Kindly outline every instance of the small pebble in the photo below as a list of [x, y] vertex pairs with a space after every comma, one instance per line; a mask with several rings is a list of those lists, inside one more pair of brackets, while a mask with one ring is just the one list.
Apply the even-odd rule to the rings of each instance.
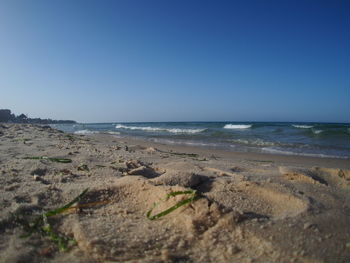
[[229, 246], [227, 249], [227, 253], [231, 255], [239, 253], [241, 250], [236, 246]]
[[168, 249], [162, 249], [161, 252], [161, 257], [162, 261], [169, 261], [171, 258], [170, 254]]
[[303, 228], [306, 229], [310, 228], [312, 225], [310, 222], [306, 222], [308, 223], [305, 223]]

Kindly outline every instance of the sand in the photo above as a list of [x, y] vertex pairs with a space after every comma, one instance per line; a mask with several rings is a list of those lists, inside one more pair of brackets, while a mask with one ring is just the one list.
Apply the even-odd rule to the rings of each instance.
[[[95, 134], [90, 136], [68, 135], [46, 126], [11, 124], [0, 124], [0, 202], [1, 206], [0, 227], [0, 262], [350, 262], [350, 160], [226, 152], [219, 150], [157, 144], [140, 140], [120, 138], [111, 135]], [[16, 214], [28, 218], [65, 205], [87, 188], [88, 192], [74, 208], [49, 219], [54, 232], [76, 239], [76, 245], [71, 244], [66, 252], [61, 252], [55, 243], [40, 232], [23, 239], [24, 228], [16, 220]], [[166, 194], [177, 191], [192, 190], [197, 190], [197, 199], [156, 220], [149, 220], [146, 215], [155, 202], [159, 203], [152, 214], [162, 211], [189, 197], [182, 194], [164, 201]], [[24, 159], [24, 157], [42, 156], [72, 159], [72, 163], [59, 163], [44, 159], [40, 160]]]

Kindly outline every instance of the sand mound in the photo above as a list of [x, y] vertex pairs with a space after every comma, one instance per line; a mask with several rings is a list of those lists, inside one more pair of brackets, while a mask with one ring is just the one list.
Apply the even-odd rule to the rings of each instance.
[[167, 185], [172, 186], [177, 185], [185, 187], [189, 187], [193, 188], [210, 179], [207, 176], [203, 175], [202, 170], [199, 166], [183, 161], [179, 162], [170, 162], [162, 166], [157, 169], [163, 171], [163, 175], [151, 180], [156, 185]]
[[279, 167], [279, 171], [287, 180], [299, 182], [305, 182], [314, 184], [318, 184], [328, 186], [347, 188], [350, 188], [350, 171], [343, 169], [335, 169], [315, 167], [311, 169], [304, 169], [283, 167]]
[[308, 200], [301, 196], [296, 196], [286, 189], [278, 184], [268, 183], [241, 182], [237, 183], [223, 179], [217, 179], [212, 182], [208, 182], [209, 186], [202, 185], [202, 189], [206, 187], [208, 192], [206, 194], [209, 198], [214, 200], [227, 208], [231, 208], [243, 214], [247, 215], [249, 219], [258, 218], [262, 218], [281, 219], [289, 217], [294, 217], [307, 210], [309, 205]]
[[246, 189], [247, 192], [258, 200], [263, 202], [264, 204], [262, 208], [266, 209], [268, 215], [269, 215], [274, 219], [283, 219], [289, 217], [294, 217], [307, 210], [309, 206], [308, 201], [301, 199], [301, 196], [296, 196], [291, 193], [281, 186], [267, 183], [262, 186], [257, 184], [250, 184]]
[[339, 187], [349, 189], [350, 187], [350, 172], [349, 170], [341, 169], [337, 169], [323, 168], [315, 167], [312, 171], [318, 176], [324, 178], [328, 181], [330, 185], [337, 187]]
[[[152, 221], [146, 217], [147, 210], [152, 207], [154, 202], [158, 202], [169, 193], [175, 191], [182, 191], [187, 189], [176, 186], [172, 187], [164, 186], [153, 186], [146, 180], [141, 177], [135, 176], [127, 176], [117, 181], [118, 185], [105, 189], [97, 189], [90, 191], [88, 197], [88, 202], [100, 202], [107, 201], [110, 203], [91, 209], [91, 215], [88, 210], [85, 213], [77, 215], [70, 225], [73, 225], [72, 230], [81, 248], [90, 253], [95, 258], [122, 260], [134, 259], [143, 257], [145, 250], [156, 257], [162, 244], [174, 245], [175, 240], [169, 243], [168, 239], [172, 236], [180, 238], [177, 233], [183, 231], [194, 229], [197, 224], [193, 221], [202, 219], [199, 214], [201, 202], [194, 202], [195, 207], [191, 214], [197, 214], [192, 221], [182, 219], [183, 210], [189, 210], [189, 207], [180, 208], [175, 211], [164, 220]], [[160, 204], [153, 212], [157, 213], [175, 204], [186, 197], [178, 196]], [[187, 212], [186, 216], [191, 217]], [[212, 222], [206, 222], [208, 225]]]
[[[191, 259], [210, 261], [214, 260], [225, 261], [231, 258], [238, 257], [244, 260], [244, 253], [237, 254], [243, 247], [251, 249], [258, 256], [274, 253], [270, 244], [251, 233], [245, 232], [239, 227], [239, 223], [247, 218], [243, 214], [226, 209], [216, 202], [203, 197], [187, 206], [182, 207], [160, 219], [152, 221], [146, 217], [147, 210], [156, 202], [163, 198], [168, 192], [186, 190], [185, 188], [177, 186], [155, 186], [142, 177], [128, 176], [116, 181], [115, 185], [105, 189], [95, 189], [90, 191], [85, 201], [90, 202], [99, 202], [108, 201], [108, 203], [95, 206], [71, 217], [66, 226], [66, 232], [72, 232], [78, 243], [80, 248], [97, 260], [111, 260], [119, 262], [125, 262], [129, 260], [133, 262], [144, 262], [146, 254], [148, 262], [185, 262]], [[179, 196], [159, 204], [154, 213], [162, 211], [187, 197]], [[186, 255], [175, 252], [186, 246]], [[216, 243], [221, 239], [229, 241], [229, 243], [222, 242]], [[212, 246], [216, 246], [216, 250], [211, 250]]]
[[315, 184], [328, 185], [328, 182], [321, 176], [319, 174], [312, 170], [306, 169], [299, 169], [284, 167], [279, 167], [279, 170], [281, 174], [285, 177], [285, 179], [292, 181], [297, 181]]

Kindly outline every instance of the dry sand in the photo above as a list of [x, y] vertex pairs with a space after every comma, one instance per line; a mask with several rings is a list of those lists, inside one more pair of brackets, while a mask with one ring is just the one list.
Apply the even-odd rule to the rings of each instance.
[[[51, 128], [30, 125], [0, 124], [0, 202], [1, 206], [0, 227], [0, 262], [7, 262], [321, 262], [350, 262], [350, 160], [308, 158], [227, 152], [217, 150], [163, 145], [105, 135], [82, 136], [65, 134]], [[77, 245], [72, 245], [67, 252], [60, 252], [55, 244], [47, 237], [34, 232], [28, 239], [19, 237], [24, 233], [22, 227], [16, 222], [14, 215], [40, 214], [68, 203], [86, 188], [90, 189], [75, 208], [63, 214], [54, 216], [49, 220], [55, 233], [72, 237], [77, 241]], [[201, 198], [179, 208], [170, 214], [153, 221], [146, 217], [147, 211], [168, 193], [193, 189], [201, 193]], [[160, 203], [153, 213], [157, 213], [188, 197], [180, 195]], [[47, 160], [22, 159], [30, 156], [40, 156], [70, 158], [72, 163], [58, 163]]]

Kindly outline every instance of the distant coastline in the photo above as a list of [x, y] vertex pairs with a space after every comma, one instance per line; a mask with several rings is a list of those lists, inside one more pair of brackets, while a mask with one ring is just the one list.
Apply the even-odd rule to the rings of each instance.
[[9, 123], [22, 123], [41, 124], [74, 124], [77, 122], [73, 120], [54, 120], [47, 118], [49, 119], [33, 118], [29, 118], [27, 115], [23, 114], [23, 113], [17, 116], [10, 111], [12, 110], [6, 109], [0, 109], [0, 122]]

